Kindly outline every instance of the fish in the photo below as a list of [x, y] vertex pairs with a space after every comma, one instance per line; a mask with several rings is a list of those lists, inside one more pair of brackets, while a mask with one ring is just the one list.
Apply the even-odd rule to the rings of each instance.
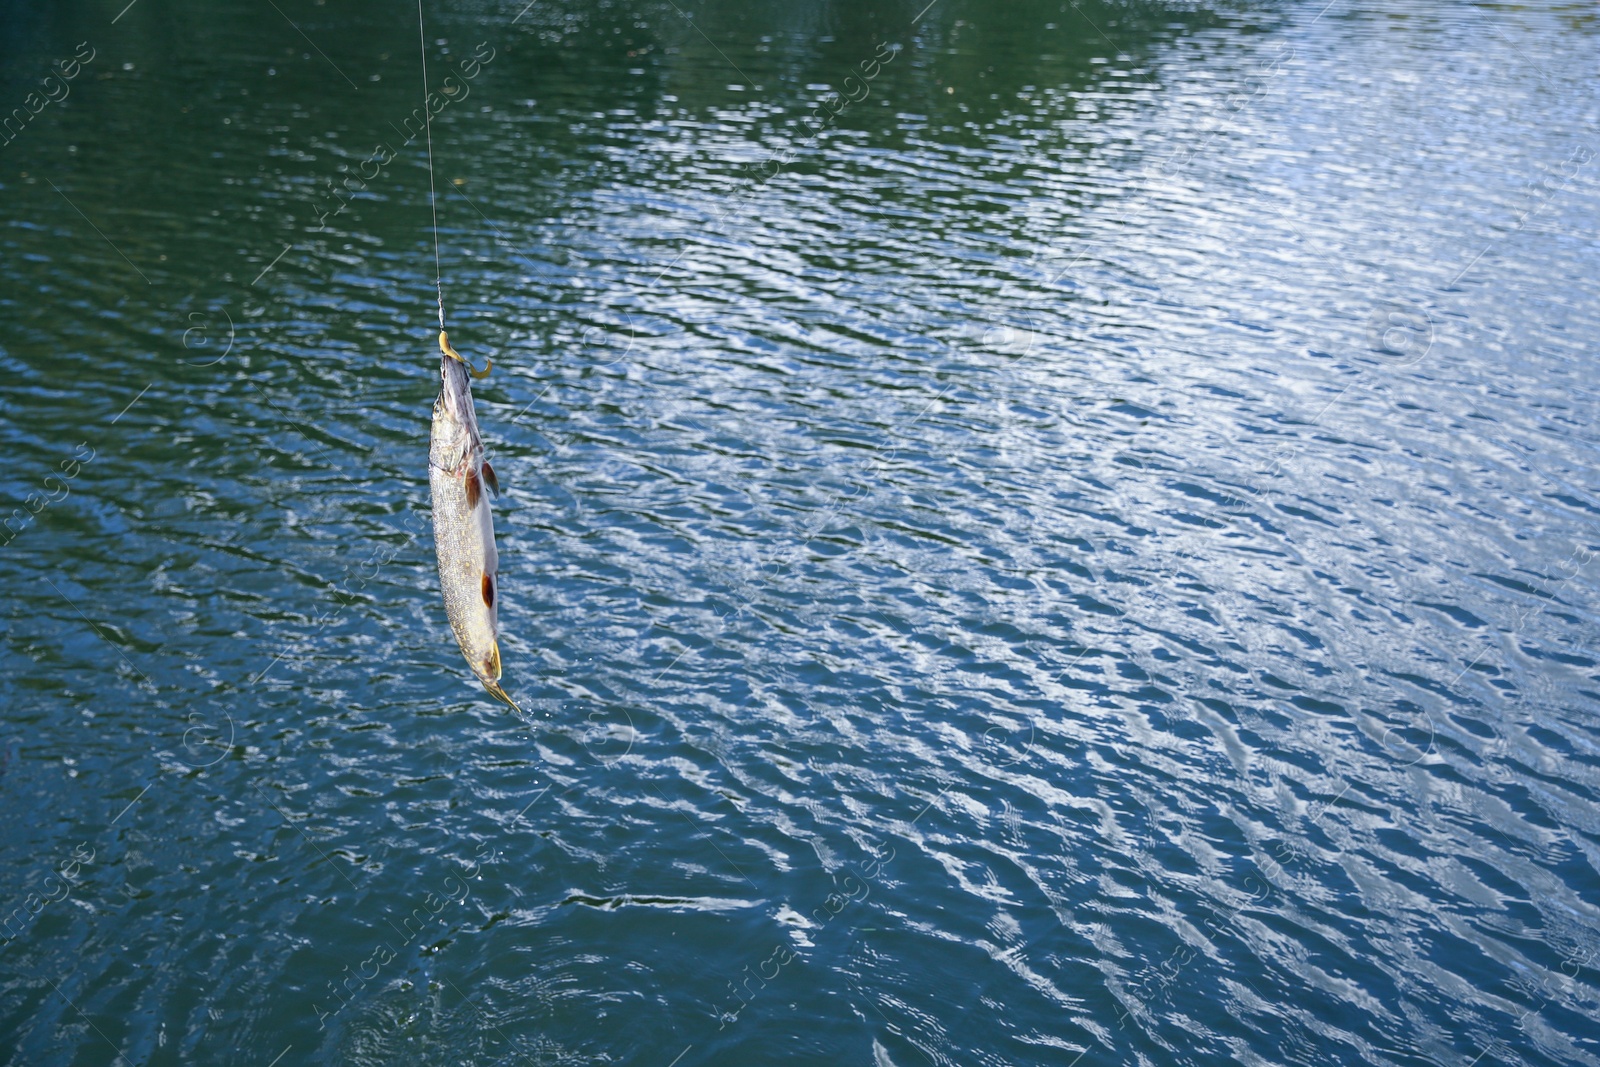
[[489, 493], [498, 498], [500, 489], [496, 474], [486, 458], [472, 397], [470, 378], [486, 377], [493, 363], [477, 372], [451, 347], [445, 332], [440, 330], [441, 387], [433, 408], [429, 461], [432, 516], [441, 589], [450, 625], [465, 660], [490, 695], [521, 711], [500, 684], [502, 664], [498, 640], [498, 559]]

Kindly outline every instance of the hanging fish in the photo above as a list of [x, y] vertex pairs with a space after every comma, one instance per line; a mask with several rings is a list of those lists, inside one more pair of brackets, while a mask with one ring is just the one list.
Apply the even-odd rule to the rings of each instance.
[[498, 640], [497, 603], [498, 599], [497, 554], [488, 492], [500, 496], [497, 478], [485, 455], [476, 420], [469, 377], [481, 379], [489, 374], [492, 362], [477, 372], [452, 348], [444, 331], [440, 330], [441, 388], [433, 409], [429, 463], [432, 509], [439, 575], [448, 618], [463, 655], [488, 692], [514, 708], [518, 707], [499, 685], [502, 672]]

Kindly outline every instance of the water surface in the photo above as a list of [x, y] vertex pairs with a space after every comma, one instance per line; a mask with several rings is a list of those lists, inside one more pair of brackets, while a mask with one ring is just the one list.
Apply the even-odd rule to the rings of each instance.
[[503, 654], [518, 717], [473, 684], [444, 623], [428, 526], [425, 434], [437, 377], [428, 167], [408, 121], [422, 98], [416, 24], [404, 5], [71, 2], [5, 12], [0, 104], [22, 107], [85, 41], [87, 59], [0, 149], [4, 575], [0, 1059], [23, 1064], [818, 1064], [1600, 1064], [1600, 674], [1596, 668], [1596, 285], [1597, 20], [1588, 5], [1043, 3], [429, 4], [429, 78], [458, 80], [433, 125], [442, 267], [452, 341], [496, 366], [477, 403], [500, 482]]

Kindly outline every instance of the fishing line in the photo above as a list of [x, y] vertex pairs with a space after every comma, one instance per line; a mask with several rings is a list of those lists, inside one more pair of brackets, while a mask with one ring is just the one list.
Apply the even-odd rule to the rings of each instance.
[[443, 302], [442, 275], [437, 214], [437, 200], [431, 139], [431, 111], [429, 103], [426, 57], [426, 41], [423, 23], [423, 11], [422, 0], [418, 0], [419, 38], [422, 61], [422, 74], [424, 86], [424, 111], [427, 140], [427, 151], [436, 267], [436, 283], [439, 321], [441, 332], [445, 330], [445, 316]]

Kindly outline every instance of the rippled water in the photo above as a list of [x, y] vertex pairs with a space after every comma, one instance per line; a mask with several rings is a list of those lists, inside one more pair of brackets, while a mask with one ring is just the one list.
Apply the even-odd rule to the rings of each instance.
[[[426, 165], [403, 125], [421, 98], [415, 24], [407, 10], [292, 0], [231, 11], [179, 0], [6, 11], [3, 107], [18, 106], [85, 41], [91, 58], [0, 149], [5, 597], [0, 1059], [21, 1064], [801, 1064], [1600, 1063], [1600, 675], [1597, 671], [1595, 345], [1600, 341], [1597, 20], [1592, 5], [1008, 3], [429, 4], [430, 77], [480, 62], [435, 121], [442, 256], [452, 340], [497, 364], [477, 403], [500, 480], [503, 651], [520, 718], [473, 684], [444, 623], [428, 527], [425, 435], [437, 378]], [[329, 183], [372, 173], [342, 200]]]

